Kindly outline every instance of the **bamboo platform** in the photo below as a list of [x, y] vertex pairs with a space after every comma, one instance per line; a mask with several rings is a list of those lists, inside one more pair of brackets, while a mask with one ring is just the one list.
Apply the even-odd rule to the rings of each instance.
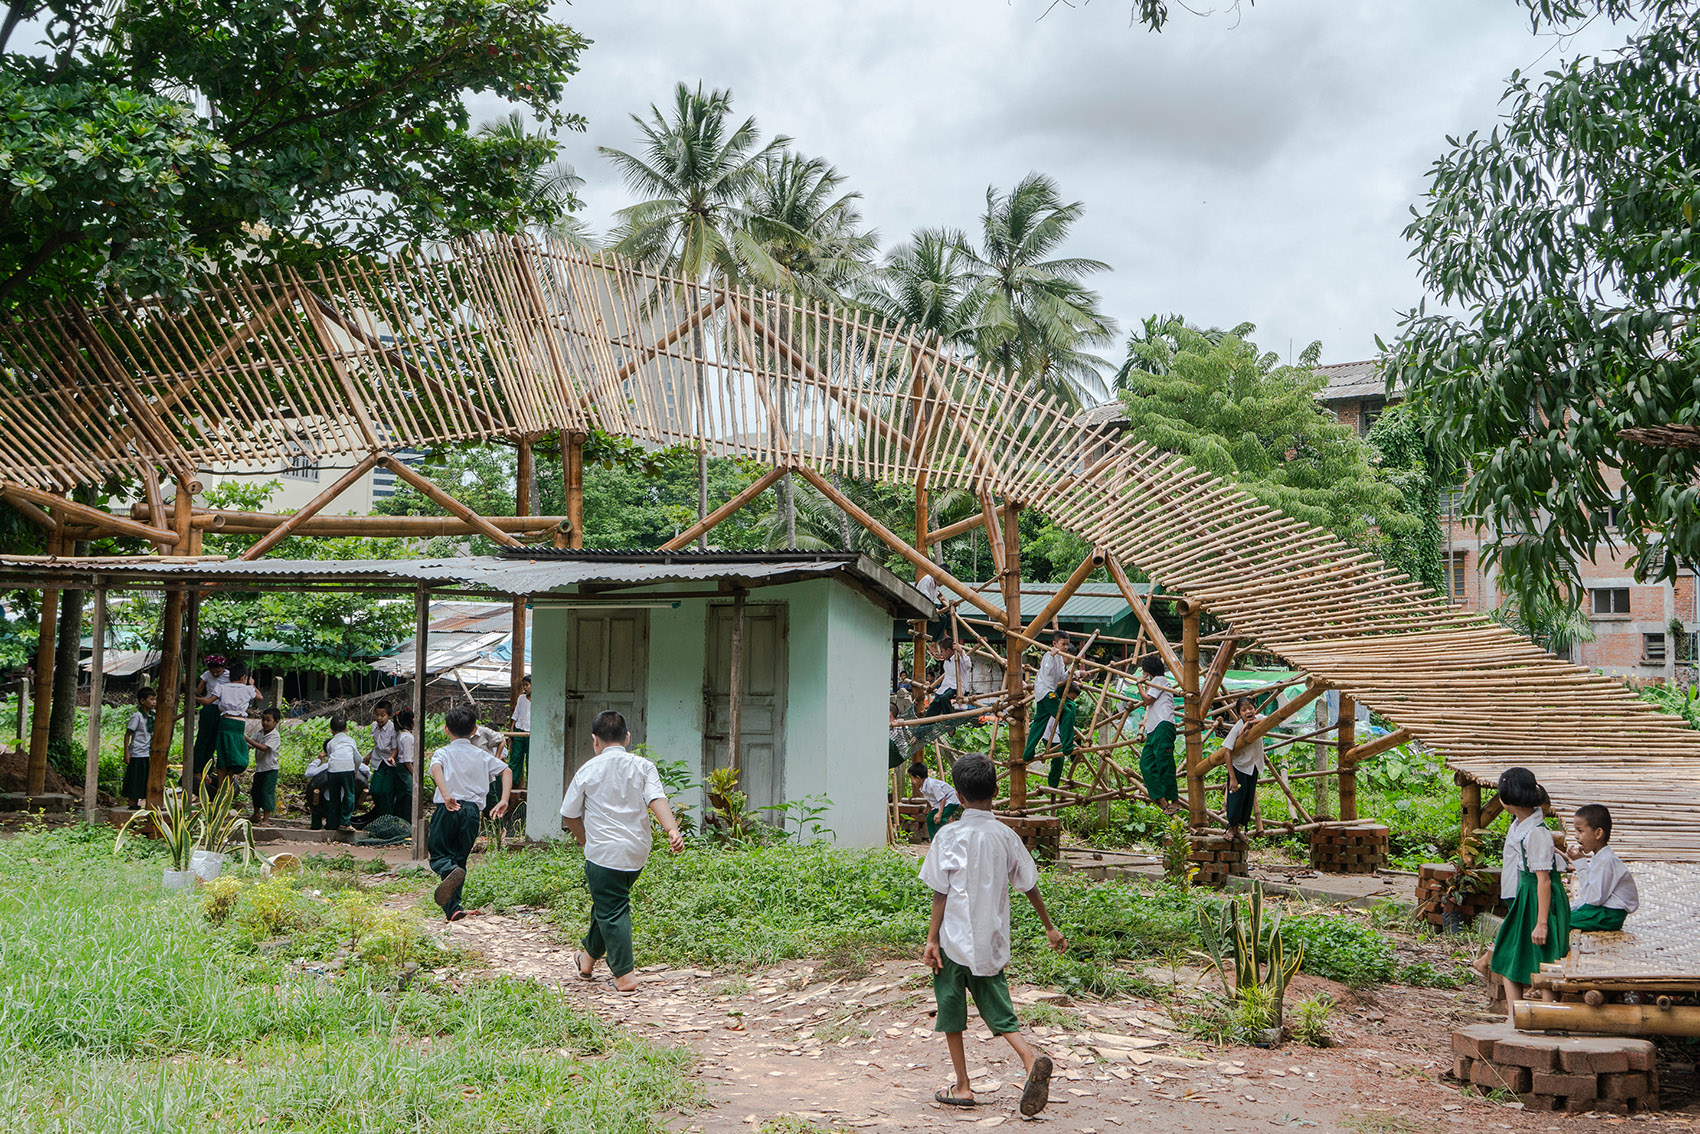
[[1561, 961], [1543, 966], [1534, 983], [1562, 992], [1638, 992], [1658, 994], [1700, 995], [1700, 865], [1656, 862], [1637, 863], [1633, 869], [1641, 906], [1628, 917], [1623, 931], [1612, 933], [1572, 933], [1571, 953]]

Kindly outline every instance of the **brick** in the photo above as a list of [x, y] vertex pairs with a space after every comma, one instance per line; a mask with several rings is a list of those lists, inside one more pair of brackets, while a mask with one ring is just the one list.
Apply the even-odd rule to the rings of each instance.
[[1562, 1044], [1560, 1050], [1560, 1065], [1565, 1072], [1601, 1074], [1623, 1073], [1629, 1071], [1629, 1052], [1637, 1043], [1652, 1046], [1646, 1042], [1614, 1037], [1572, 1037]]
[[1519, 1095], [1526, 1111], [1535, 1112], [1549, 1112], [1561, 1109], [1562, 1103], [1555, 1096], [1530, 1093]]
[[1626, 1115], [1630, 1113], [1630, 1107], [1628, 1102], [1624, 1100], [1597, 1099], [1589, 1109], [1595, 1112], [1614, 1115]]
[[1454, 1055], [1453, 1078], [1466, 1083], [1470, 1080], [1470, 1068], [1474, 1061], [1471, 1057], [1460, 1054]]
[[[1526, 1067], [1535, 1072], [1554, 1072], [1558, 1066], [1558, 1052], [1555, 1044], [1540, 1037], [1499, 1038], [1493, 1049], [1494, 1062]], [[1532, 1089], [1537, 1093], [1567, 1094], [1567, 1091], [1557, 1090], [1548, 1091], [1537, 1084]]]
[[1562, 1108], [1566, 1113], [1586, 1113], [1596, 1110], [1596, 1100], [1589, 1098], [1567, 1098], [1563, 1101]]
[[1471, 1081], [1474, 1085], [1487, 1089], [1502, 1089], [1516, 1093], [1526, 1092], [1530, 1090], [1530, 1072], [1525, 1068], [1506, 1065], [1500, 1065], [1483, 1060], [1474, 1062], [1471, 1069]]
[[1592, 1099], [1598, 1096], [1599, 1077], [1593, 1075], [1535, 1072], [1531, 1079], [1531, 1090], [1537, 1094], [1546, 1094], [1568, 1098]]
[[1627, 1072], [1629, 1073], [1605, 1075], [1598, 1078], [1600, 1087], [1599, 1096], [1606, 1099], [1621, 1100], [1646, 1097], [1653, 1090], [1649, 1075], [1644, 1072]]
[[1452, 1050], [1455, 1055], [1463, 1055], [1476, 1060], [1492, 1060], [1497, 1040], [1514, 1038], [1517, 1034], [1507, 1023], [1492, 1024], [1476, 1024], [1455, 1030], [1452, 1034]]

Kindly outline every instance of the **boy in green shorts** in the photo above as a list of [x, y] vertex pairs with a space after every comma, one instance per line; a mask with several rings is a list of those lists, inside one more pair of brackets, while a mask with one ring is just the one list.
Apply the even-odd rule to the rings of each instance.
[[1639, 904], [1637, 885], [1628, 869], [1608, 845], [1612, 829], [1612, 820], [1609, 810], [1602, 804], [1586, 804], [1575, 811], [1572, 826], [1582, 853], [1572, 865], [1576, 875], [1575, 898], [1570, 917], [1570, 929], [1588, 932], [1607, 932], [1620, 931], [1628, 914], [1635, 911]]
[[923, 960], [933, 971], [937, 1009], [935, 1031], [945, 1033], [955, 1076], [953, 1087], [935, 1092], [935, 1100], [946, 1106], [971, 1107], [978, 1105], [970, 1084], [963, 1040], [969, 995], [992, 1034], [1004, 1036], [1021, 1059], [1027, 1074], [1019, 1110], [1030, 1118], [1046, 1106], [1052, 1063], [1022, 1039], [1004, 973], [1010, 957], [1009, 889], [1022, 891], [1032, 904], [1054, 950], [1066, 950], [1065, 938], [1052, 924], [1039, 890], [1037, 866], [1017, 835], [992, 812], [998, 774], [988, 758], [972, 754], [955, 761], [951, 777], [964, 809], [961, 818], [938, 831], [919, 874], [934, 893], [930, 925]]

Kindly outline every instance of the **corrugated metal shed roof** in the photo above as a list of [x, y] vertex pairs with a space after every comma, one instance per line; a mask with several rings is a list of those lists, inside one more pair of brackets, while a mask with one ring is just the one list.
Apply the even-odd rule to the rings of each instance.
[[[1385, 381], [1379, 360], [1368, 360], [1315, 367], [1315, 372], [1327, 378], [1327, 385], [1316, 395], [1320, 401], [1331, 401], [1388, 396]], [[1401, 392], [1396, 390], [1394, 396]]]
[[[1130, 614], [1131, 610], [1115, 583], [1085, 583], [1062, 606], [1057, 617], [1066, 622], [1096, 626], [1107, 626]], [[1062, 584], [1024, 582], [1021, 589], [1023, 612], [1030, 618], [1061, 588]], [[980, 593], [999, 610], [1003, 610], [1003, 596], [998, 589], [985, 589]], [[1133, 588], [1136, 594], [1149, 594], [1150, 584], [1136, 584]], [[964, 616], [977, 617], [965, 606], [959, 609]]]

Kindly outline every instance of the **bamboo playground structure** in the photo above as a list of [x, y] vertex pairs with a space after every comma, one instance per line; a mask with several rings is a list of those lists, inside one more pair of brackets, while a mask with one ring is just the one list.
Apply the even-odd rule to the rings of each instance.
[[[185, 308], [137, 297], [90, 309], [51, 303], [0, 324], [0, 494], [46, 531], [53, 554], [94, 533], [134, 536], [164, 555], [197, 556], [207, 530], [262, 533], [256, 557], [290, 534], [476, 532], [508, 547], [527, 539], [582, 543], [583, 440], [591, 432], [753, 460], [804, 480], [939, 586], [954, 625], [1002, 660], [1005, 684], [984, 709], [997, 719], [1009, 808], [1026, 813], [1138, 794], [1138, 783], [1105, 730], [1128, 713], [1126, 664], [1087, 667], [1082, 684], [1093, 708], [1068, 778], [1056, 791], [1030, 784], [1025, 763], [1030, 656], [1050, 616], [1093, 570], [1103, 569], [1124, 593], [1142, 628], [1128, 655], [1157, 652], [1184, 689], [1184, 798], [1193, 825], [1211, 825], [1204, 740], [1232, 657], [1255, 650], [1303, 670], [1308, 679], [1272, 730], [1327, 691], [1380, 712], [1442, 756], [1468, 785], [1492, 784], [1507, 764], [1531, 766], [1560, 806], [1603, 801], [1619, 815], [1625, 856], [1700, 862], [1700, 737], [1611, 680], [1555, 658], [1481, 615], [1466, 612], [1382, 563], [1169, 454], [1077, 424], [1069, 408], [974, 366], [944, 343], [866, 312], [657, 274], [610, 255], [497, 236], [375, 260], [348, 257], [304, 269], [258, 264], [217, 278]], [[196, 505], [197, 469], [275, 463], [305, 452], [386, 467], [444, 508], [447, 518], [325, 516], [348, 476], [289, 518], [217, 511]], [[486, 442], [519, 446], [521, 487], [513, 517], [482, 517], [396, 459], [396, 452]], [[1022, 611], [1019, 516], [1038, 508], [1089, 543], [1092, 553], [1049, 603]], [[1000, 602], [939, 566], [930, 549], [975, 527], [988, 533]], [[907, 486], [916, 492], [916, 531], [894, 533], [841, 491], [845, 478]], [[567, 494], [566, 517], [526, 516], [535, 443], [559, 435]], [[1386, 747], [1356, 743], [1340, 728], [1321, 776], [1338, 785], [1340, 818], [1356, 812], [1355, 767]], [[183, 626], [194, 596], [167, 592], [161, 688], [181, 686]], [[145, 500], [121, 518], [70, 499], [76, 487], [134, 477]], [[927, 494], [954, 487], [981, 501], [979, 515], [933, 531]], [[688, 545], [761, 491], [753, 486], [670, 544]], [[46, 719], [39, 687], [30, 766], [34, 788], [45, 765]], [[53, 591], [45, 592], [40, 676], [51, 678]], [[175, 699], [162, 698], [155, 754], [164, 756]], [[1169, 603], [1181, 640], [1169, 642], [1150, 607]], [[1163, 590], [1147, 602], [1128, 582], [1135, 568]], [[1296, 724], [1288, 744], [1326, 739]], [[157, 794], [166, 762], [154, 760]]]

